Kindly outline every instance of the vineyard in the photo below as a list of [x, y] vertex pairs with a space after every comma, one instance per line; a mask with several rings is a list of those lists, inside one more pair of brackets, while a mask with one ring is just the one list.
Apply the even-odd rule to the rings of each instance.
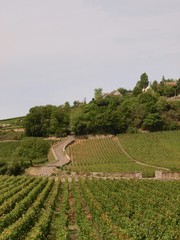
[[[180, 134], [179, 130], [174, 132], [170, 132], [137, 134], [122, 134], [117, 137], [107, 138], [98, 138], [78, 140], [72, 145], [67, 148], [67, 152], [70, 157], [72, 161], [71, 164], [65, 167], [65, 170], [77, 171], [86, 172], [142, 172], [145, 177], [153, 176], [154, 172], [157, 168], [155, 167], [163, 167], [178, 171], [180, 170], [180, 153], [179, 148], [180, 138]], [[148, 164], [154, 166], [154, 167], [138, 164], [135, 160], [141, 163]]]
[[180, 235], [180, 181], [171, 181], [165, 182], [149, 180], [106, 180], [88, 179], [76, 181], [73, 179], [69, 183], [66, 179], [63, 183], [60, 179], [37, 178], [21, 176], [17, 177], [0, 176], [0, 189], [1, 193], [0, 200], [0, 240], [20, 239], [31, 240], [50, 239], [48, 240], [83, 239], [91, 240], [98, 239], [107, 239], [111, 240], [128, 239], [168, 239], [166, 240], [177, 239]]
[[153, 133], [135, 134], [127, 134], [119, 135], [119, 140], [123, 146], [126, 151], [134, 158], [144, 163], [152, 164], [152, 165], [165, 167], [171, 169], [171, 170], [180, 171], [180, 131], [173, 131], [165, 132], [166, 131], [158, 133], [158, 132]]
[[144, 176], [154, 176], [154, 168], [149, 167], [141, 165], [139, 165], [127, 157], [122, 151], [118, 144], [118, 138], [102, 138], [96, 139], [78, 140], [67, 148], [67, 152], [71, 159], [71, 163], [63, 168], [66, 170], [85, 172], [126, 172], [124, 173], [131, 172], [142, 172]]

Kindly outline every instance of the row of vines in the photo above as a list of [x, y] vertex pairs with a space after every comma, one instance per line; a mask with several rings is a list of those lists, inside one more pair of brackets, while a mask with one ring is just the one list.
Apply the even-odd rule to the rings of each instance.
[[[180, 131], [171, 131], [167, 132], [146, 133], [128, 134], [122, 134], [115, 137], [94, 138], [88, 139], [82, 139], [76, 140], [76, 142], [67, 148], [67, 152], [71, 160], [71, 164], [65, 167], [65, 170], [68, 170], [82, 172], [131, 172], [142, 172], [144, 177], [150, 177], [154, 176], [154, 172], [160, 167], [166, 168], [172, 171], [180, 171], [180, 153], [179, 149], [180, 137]], [[148, 165], [142, 165], [137, 163], [137, 161], [142, 163]]]
[[108, 138], [90, 139], [78, 140], [67, 148], [67, 152], [71, 160], [71, 164], [67, 165], [64, 169], [67, 170], [85, 172], [122, 172], [127, 173], [138, 172], [142, 172], [144, 176], [154, 176], [154, 168], [137, 164], [136, 162], [126, 156], [122, 150], [119, 146], [117, 136], [112, 138]]
[[118, 136], [118, 139], [123, 146], [126, 151], [134, 158], [144, 163], [152, 164], [152, 165], [164, 167], [171, 169], [171, 170], [180, 171], [180, 131], [166, 131], [168, 132], [163, 131], [165, 132], [160, 132], [137, 134], [123, 134]]
[[76, 182], [72, 177], [71, 181], [66, 180], [62, 182], [60, 179], [55, 179], [28, 177], [23, 176], [17, 177], [0, 176], [0, 240], [20, 239], [31, 240], [41, 239], [54, 240], [80, 239], [87, 240], [105, 239], [109, 240], [130, 239], [159, 239], [172, 240], [179, 239], [180, 233], [180, 181], [174, 181], [136, 180], [119, 180], [87, 179], [80, 179]]

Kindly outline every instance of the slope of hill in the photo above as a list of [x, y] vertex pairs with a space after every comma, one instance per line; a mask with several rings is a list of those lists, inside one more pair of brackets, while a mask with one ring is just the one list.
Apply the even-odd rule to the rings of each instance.
[[131, 134], [133, 135], [126, 134], [120, 135], [119, 134], [118, 139], [123, 146], [123, 147], [129, 154], [131, 156], [135, 159], [141, 162], [163, 167], [168, 168], [175, 171], [180, 171], [180, 131], [165, 131], [163, 132], [148, 133], [138, 134]]
[[6, 130], [19, 129], [23, 128], [23, 121], [24, 117], [22, 116], [23, 117], [18, 117], [7, 119], [0, 120], [0, 129], [2, 130]]
[[79, 140], [75, 143], [68, 147], [67, 151], [72, 161], [70, 165], [65, 167], [66, 170], [76, 171], [107, 172], [142, 172], [144, 176], [153, 176], [155, 170], [159, 168], [167, 168], [171, 170], [179, 170], [180, 162], [180, 151], [179, 147], [180, 139], [180, 131], [168, 132], [164, 132], [141, 134], [124, 134], [117, 137], [109, 138], [99, 138]]

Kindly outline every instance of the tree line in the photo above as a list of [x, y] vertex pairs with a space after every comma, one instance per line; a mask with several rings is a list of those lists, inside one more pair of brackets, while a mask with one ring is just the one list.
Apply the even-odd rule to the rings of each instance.
[[176, 80], [162, 78], [161, 82], [155, 81], [151, 84], [150, 84], [147, 73], [143, 73], [133, 90], [128, 90], [124, 88], [119, 88], [115, 95], [112, 91], [112, 93], [104, 95], [101, 88], [95, 89], [94, 98], [88, 103], [84, 102], [74, 101], [72, 106], [67, 102], [63, 105], [57, 106], [49, 105], [32, 107], [29, 111], [24, 120], [25, 132], [27, 136], [35, 136], [41, 137], [53, 135], [58, 136], [65, 136], [72, 133], [77, 135], [92, 134], [116, 134], [128, 132], [131, 133], [136, 132], [140, 129], [150, 131], [175, 130], [180, 129], [180, 101], [176, 100], [176, 98], [170, 98], [180, 95], [180, 79]]

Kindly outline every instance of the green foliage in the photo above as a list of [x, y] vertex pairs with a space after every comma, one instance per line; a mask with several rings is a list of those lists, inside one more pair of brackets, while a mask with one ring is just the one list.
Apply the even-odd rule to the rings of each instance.
[[94, 91], [94, 99], [97, 100], [102, 98], [102, 88], [96, 88]]
[[129, 134], [133, 134], [138, 132], [138, 129], [134, 127], [128, 127], [127, 132]]
[[38, 164], [47, 161], [47, 157], [51, 144], [49, 141], [44, 140], [40, 138], [32, 138], [28, 137], [30, 138], [23, 138], [23, 140], [10, 142], [11, 141], [5, 142], [0, 142], [0, 173], [2, 174], [17, 175], [23, 173], [25, 169], [33, 164]]
[[123, 172], [127, 173], [138, 172], [142, 172], [144, 176], [154, 176], [154, 169], [150, 167], [139, 165], [125, 154], [122, 149], [118, 138], [114, 137], [115, 138], [110, 138], [106, 137], [108, 138], [86, 139], [77, 141], [71, 145], [67, 148], [67, 152], [71, 159], [71, 163], [64, 168], [67, 170], [82, 172]]
[[37, 137], [46, 136], [48, 135], [49, 131], [50, 118], [52, 110], [53, 107], [49, 105], [45, 106], [37, 106], [30, 109], [28, 114], [27, 115], [24, 120], [24, 124], [27, 136], [33, 136]]
[[124, 88], [118, 88], [118, 90], [124, 97], [128, 92], [128, 90]]
[[179, 198], [180, 190], [178, 181], [166, 181], [168, 182], [149, 180], [118, 180], [88, 179], [76, 181], [73, 178], [71, 182], [44, 178], [14, 177], [0, 176], [0, 186], [2, 193], [0, 197], [0, 240], [17, 239], [37, 240], [44, 239], [59, 239], [63, 240], [75, 237], [79, 239], [103, 239], [124, 240], [137, 239], [141, 240], [146, 239], [166, 239], [171, 240], [178, 239], [180, 233], [179, 226]]
[[133, 90], [133, 95], [136, 96], [138, 96], [141, 92], [142, 94], [142, 88], [139, 86], [135, 86]]
[[51, 146], [49, 142], [40, 138], [24, 138], [21, 142], [20, 146], [16, 149], [16, 151], [15, 155], [22, 158], [23, 159], [31, 160], [31, 161], [35, 159], [47, 158], [47, 157], [49, 150], [50, 146]]
[[23, 123], [24, 117], [15, 117], [17, 118], [13, 118], [0, 120], [0, 128], [4, 130], [12, 130], [16, 128], [21, 128], [23, 127]]
[[7, 131], [0, 131], [0, 141], [9, 140], [21, 140], [24, 136], [24, 134], [20, 132], [15, 132], [14, 130], [11, 130]]
[[21, 141], [6, 141], [8, 142], [4, 141], [6, 142], [0, 142], [0, 159], [3, 158], [7, 160], [13, 158], [14, 156], [14, 152], [16, 151], [17, 147], [19, 147], [21, 143]]
[[180, 131], [161, 131], [163, 132], [143, 133], [131, 134], [127, 134], [119, 135], [119, 140], [123, 146], [125, 150], [129, 153], [129, 155], [143, 163], [151, 164], [151, 165], [164, 167], [173, 170], [180, 171], [180, 153], [179, 149], [180, 135]]
[[33, 136], [38, 137], [47, 136], [50, 134], [55, 134], [58, 136], [62, 134], [63, 136], [68, 134], [69, 130], [68, 128], [69, 126], [69, 118], [70, 108], [67, 102], [65, 105], [66, 106], [62, 106], [58, 107], [50, 105], [42, 106], [37, 106], [30, 109], [28, 114], [27, 115], [24, 120], [24, 126], [26, 131], [26, 135], [29, 136]]
[[77, 135], [96, 134], [108, 134], [106, 133], [114, 134], [125, 133], [129, 128], [141, 129], [143, 128], [150, 131], [169, 130], [180, 129], [180, 101], [176, 100], [176, 98], [171, 99], [170, 97], [177, 95], [180, 90], [180, 80], [167, 79], [163, 78], [159, 84], [156, 80], [150, 86], [149, 84], [148, 74], [143, 73], [132, 92], [122, 88], [117, 89], [121, 94], [121, 96], [113, 95], [113, 91], [111, 94], [102, 94], [102, 89], [100, 88], [95, 89], [94, 98], [89, 103], [84, 102], [74, 101], [72, 108], [68, 102], [59, 107], [50, 105], [42, 106], [38, 106], [31, 108], [24, 120], [24, 124], [26, 136], [30, 136], [41, 137], [54, 135], [58, 137], [63, 137], [73, 133]]
[[143, 73], [140, 77], [140, 79], [137, 83], [134, 89], [133, 90], [133, 95], [136, 96], [137, 96], [141, 93], [142, 93], [143, 88], [144, 89], [149, 85], [148, 76], [146, 73]]
[[163, 121], [159, 113], [149, 113], [145, 119], [144, 118], [143, 127], [146, 130], [148, 130], [152, 132], [155, 131], [159, 131], [163, 130]]
[[143, 73], [140, 77], [140, 79], [139, 84], [138, 82], [140, 88], [142, 89], [147, 87], [149, 85], [148, 76], [146, 73]]
[[[143, 163], [149, 164], [155, 166], [163, 167], [179, 171], [180, 161], [179, 143], [180, 141], [180, 132], [178, 131], [159, 132], [153, 133], [135, 133], [136, 129], [131, 129], [134, 134], [124, 134], [118, 135], [118, 138], [102, 138], [86, 139], [77, 141], [71, 145], [67, 148], [67, 152], [71, 159], [71, 163], [64, 168], [67, 170], [84, 172], [142, 172], [144, 176], [153, 176], [156, 169], [156, 167], [152, 168], [138, 164], [133, 160], [137, 160]], [[123, 149], [124, 149], [127, 153], [126, 155]]]
[[24, 168], [24, 167], [22, 163], [21, 162], [13, 161], [14, 162], [10, 162], [8, 165], [7, 170], [7, 174], [16, 176], [21, 174], [22, 172], [23, 174]]

